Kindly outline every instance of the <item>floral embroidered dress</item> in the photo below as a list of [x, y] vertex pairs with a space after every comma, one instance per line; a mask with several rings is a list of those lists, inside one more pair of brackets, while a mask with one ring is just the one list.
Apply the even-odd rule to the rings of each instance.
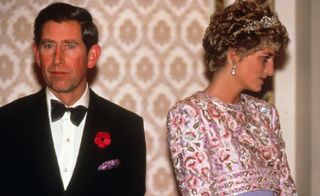
[[176, 175], [179, 185], [180, 190], [183, 195], [197, 195], [202, 196], [221, 195], [236, 195], [242, 193], [263, 190], [273, 191], [276, 195], [287, 196], [297, 195], [296, 190], [288, 165], [284, 147], [284, 142], [281, 135], [278, 114], [274, 106], [262, 100], [243, 94], [241, 96], [241, 101], [237, 104], [227, 104], [216, 98], [205, 94], [204, 92], [197, 92], [190, 97], [179, 102], [169, 111], [167, 121], [168, 139]]

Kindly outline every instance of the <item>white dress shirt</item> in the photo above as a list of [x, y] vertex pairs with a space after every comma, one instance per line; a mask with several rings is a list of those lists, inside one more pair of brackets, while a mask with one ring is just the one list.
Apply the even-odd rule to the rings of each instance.
[[[63, 182], [64, 188], [66, 190], [73, 173], [78, 155], [82, 137], [83, 133], [84, 126], [87, 113], [85, 115], [79, 126], [73, 124], [70, 119], [70, 112], [65, 112], [62, 118], [54, 122], [51, 122], [51, 105], [50, 100], [52, 99], [57, 100], [61, 102], [47, 87], [46, 91], [47, 99], [48, 113], [50, 121], [50, 126], [55, 150], [60, 170], [61, 177]], [[75, 107], [79, 105], [82, 105], [88, 108], [89, 102], [89, 89], [87, 83], [86, 89], [84, 93], [80, 99], [74, 104], [69, 107]]]

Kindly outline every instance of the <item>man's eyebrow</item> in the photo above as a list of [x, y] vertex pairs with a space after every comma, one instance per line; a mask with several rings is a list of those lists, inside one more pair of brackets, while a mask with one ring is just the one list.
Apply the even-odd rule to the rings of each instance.
[[70, 44], [77, 44], [78, 46], [79, 42], [75, 40], [63, 40], [63, 43]]
[[54, 43], [54, 41], [49, 39], [42, 39], [40, 42], [40, 44], [49, 43]]
[[[62, 43], [67, 44], [77, 44], [78, 46], [79, 42], [75, 40], [63, 40]], [[55, 41], [50, 39], [44, 39], [40, 41], [40, 44], [51, 43], [55, 43]]]

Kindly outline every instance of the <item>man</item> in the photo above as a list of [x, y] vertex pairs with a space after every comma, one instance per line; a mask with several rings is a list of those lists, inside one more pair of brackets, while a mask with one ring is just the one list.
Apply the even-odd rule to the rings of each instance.
[[139, 116], [98, 96], [88, 87], [87, 78], [87, 71], [94, 67], [100, 55], [100, 47], [98, 43], [98, 31], [92, 20], [91, 14], [87, 10], [64, 3], [54, 3], [39, 12], [34, 24], [34, 42], [33, 49], [36, 63], [40, 68], [46, 87], [34, 94], [17, 100], [0, 108], [0, 120], [1, 128], [0, 145], [1, 159], [0, 164], [1, 174], [0, 195], [29, 196], [86, 196], [123, 195], [128, 196], [145, 194], [146, 148], [143, 125], [143, 119]]

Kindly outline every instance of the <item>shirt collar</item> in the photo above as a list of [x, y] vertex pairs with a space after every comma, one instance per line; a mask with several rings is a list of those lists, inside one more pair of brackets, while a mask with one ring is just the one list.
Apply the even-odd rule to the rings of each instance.
[[[82, 96], [81, 96], [79, 100], [78, 100], [72, 105], [69, 107], [75, 107], [79, 105], [85, 106], [87, 109], [89, 105], [89, 91], [88, 82], [86, 85], [86, 89]], [[51, 99], [60, 101], [61, 102], [49, 89], [50, 88], [46, 87], [46, 95], [47, 101], [48, 111], [51, 111], [51, 105], [50, 101]], [[49, 113], [50, 115], [50, 112]]]

